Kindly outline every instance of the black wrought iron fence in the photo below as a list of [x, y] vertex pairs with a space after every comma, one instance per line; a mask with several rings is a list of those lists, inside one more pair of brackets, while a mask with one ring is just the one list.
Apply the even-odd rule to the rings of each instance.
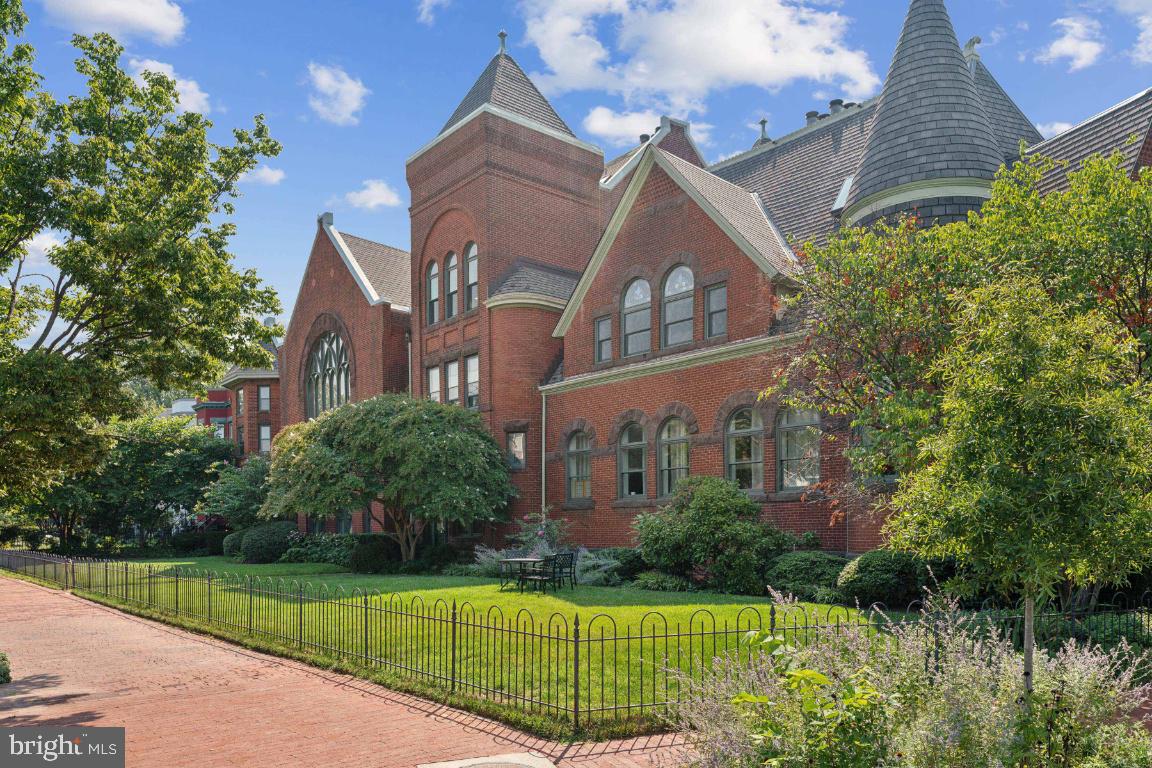
[[[555, 613], [541, 620], [525, 608], [507, 616], [500, 608], [369, 592], [298, 581], [202, 571], [163, 565], [62, 557], [36, 552], [0, 550], [0, 568], [173, 616], [186, 618], [327, 657], [352, 661], [449, 692], [499, 702], [524, 711], [546, 713], [579, 727], [584, 722], [658, 715], [680, 698], [685, 682], [696, 680], [720, 658], [748, 658], [749, 648], [743, 641], [750, 631], [767, 630], [796, 644], [810, 644], [852, 628], [890, 637], [894, 627], [924, 618], [910, 611], [899, 614], [831, 608], [816, 614], [806, 607], [748, 606], [726, 619], [702, 608], [678, 623], [657, 610], [646, 613], [637, 625], [619, 626], [612, 616], [600, 613], [587, 619]], [[1072, 637], [1107, 642], [1125, 638], [1152, 646], [1152, 615], [1144, 598], [1131, 605], [1114, 605], [1090, 615], [1040, 613], [1037, 623], [1040, 642]], [[1016, 639], [1023, 633], [1020, 614], [1010, 611], [975, 611], [970, 619]], [[932, 648], [925, 648], [926, 665], [932, 661]]]

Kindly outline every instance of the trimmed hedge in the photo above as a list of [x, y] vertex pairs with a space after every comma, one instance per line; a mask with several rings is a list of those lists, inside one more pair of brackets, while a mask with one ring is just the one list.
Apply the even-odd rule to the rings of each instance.
[[848, 562], [838, 576], [836, 586], [848, 603], [856, 602], [863, 608], [879, 603], [893, 610], [902, 610], [914, 601], [922, 599], [924, 587], [930, 585], [931, 577], [927, 563], [914, 555], [890, 550], [878, 549], [864, 554]]
[[847, 558], [833, 554], [819, 551], [796, 551], [782, 554], [773, 560], [765, 575], [767, 584], [781, 593], [794, 595], [798, 600], [811, 601], [816, 600], [818, 596], [827, 598], [835, 587], [839, 576], [848, 562]]
[[276, 562], [290, 547], [289, 535], [298, 529], [296, 523], [291, 521], [277, 521], [249, 528], [241, 541], [240, 550], [242, 562], [257, 564]]
[[222, 554], [229, 557], [236, 557], [240, 555], [240, 550], [242, 542], [247, 530], [247, 529], [229, 533], [222, 538]]
[[394, 571], [398, 568], [400, 560], [400, 551], [398, 543], [392, 539], [382, 534], [364, 534], [356, 537], [356, 546], [352, 549], [349, 559], [349, 566], [354, 573], [382, 573]]
[[204, 536], [205, 546], [209, 556], [217, 556], [225, 554], [223, 546], [224, 539], [229, 535], [227, 531], [221, 530], [210, 530], [205, 532]]

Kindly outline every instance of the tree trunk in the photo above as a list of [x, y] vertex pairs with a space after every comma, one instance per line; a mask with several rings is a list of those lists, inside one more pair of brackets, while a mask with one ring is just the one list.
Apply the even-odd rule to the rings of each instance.
[[1025, 595], [1024, 602], [1023, 652], [1025, 692], [1025, 708], [1029, 707], [1033, 688], [1034, 656], [1035, 646], [1034, 621], [1035, 597], [1031, 595]]

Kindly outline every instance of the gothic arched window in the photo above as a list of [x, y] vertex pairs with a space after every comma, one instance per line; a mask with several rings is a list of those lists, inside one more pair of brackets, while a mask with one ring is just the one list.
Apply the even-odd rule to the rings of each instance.
[[312, 418], [346, 403], [350, 397], [349, 364], [348, 353], [340, 336], [329, 331], [316, 340], [309, 355], [305, 397], [307, 418]]

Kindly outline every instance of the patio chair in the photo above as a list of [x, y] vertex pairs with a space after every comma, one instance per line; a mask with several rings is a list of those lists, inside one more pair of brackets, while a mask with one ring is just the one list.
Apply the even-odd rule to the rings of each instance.
[[538, 564], [534, 564], [521, 570], [518, 575], [518, 588], [522, 592], [526, 584], [537, 586], [546, 593], [548, 584], [556, 584], [556, 555], [544, 557]]
[[562, 587], [566, 579], [574, 590], [576, 584], [576, 564], [577, 552], [566, 552], [555, 555], [555, 563], [556, 583]]

